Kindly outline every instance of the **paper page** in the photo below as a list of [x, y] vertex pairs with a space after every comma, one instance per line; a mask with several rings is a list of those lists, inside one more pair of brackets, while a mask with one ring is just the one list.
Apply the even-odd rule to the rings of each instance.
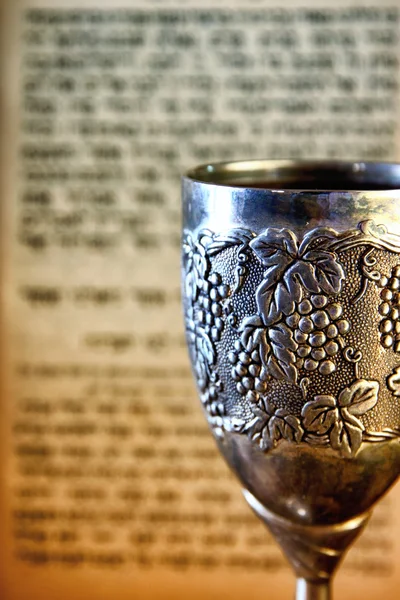
[[[2, 24], [2, 290], [3, 294], [1, 436], [2, 460], [0, 596], [5, 600], [124, 599], [220, 598], [279, 599], [293, 596], [294, 578], [274, 541], [244, 503], [239, 486], [216, 451], [196, 397], [185, 348], [180, 303], [179, 261], [180, 231], [180, 173], [199, 162], [258, 157], [399, 160], [399, 3], [338, 1], [332, 7], [323, 2], [221, 2], [217, 5], [197, 2], [16, 1], [5, 3]], [[395, 489], [377, 506], [369, 527], [349, 554], [335, 582], [335, 594], [344, 600], [383, 597], [394, 600], [399, 589], [400, 489]]]

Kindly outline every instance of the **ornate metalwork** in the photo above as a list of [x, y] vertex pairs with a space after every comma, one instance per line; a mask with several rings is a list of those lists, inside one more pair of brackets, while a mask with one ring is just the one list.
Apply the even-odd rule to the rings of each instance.
[[[219, 437], [226, 431], [244, 434], [264, 452], [283, 441], [330, 447], [346, 458], [355, 457], [363, 444], [399, 436], [400, 432], [389, 416], [388, 400], [400, 396], [400, 275], [400, 238], [369, 220], [360, 223], [357, 228], [341, 232], [325, 227], [314, 228], [300, 239], [288, 228], [269, 228], [258, 235], [242, 227], [221, 233], [203, 229], [194, 237], [189, 231], [184, 235], [185, 305], [187, 337], [201, 399], [211, 425]], [[368, 353], [363, 339], [368, 329]]]
[[372, 508], [399, 477], [400, 463], [400, 235], [389, 233], [385, 226], [373, 224], [372, 217], [400, 233], [400, 164], [337, 162], [249, 161], [198, 166], [183, 179], [184, 258], [183, 263], [184, 299], [188, 341], [200, 396], [220, 451], [242, 485], [246, 500], [279, 542], [298, 578], [297, 600], [328, 599], [329, 582], [342, 557], [367, 522]]

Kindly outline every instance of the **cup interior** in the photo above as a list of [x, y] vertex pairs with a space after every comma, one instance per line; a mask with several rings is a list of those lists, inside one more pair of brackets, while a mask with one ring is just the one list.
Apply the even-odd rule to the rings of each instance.
[[233, 187], [240, 187], [279, 190], [288, 190], [355, 191], [400, 190], [400, 163], [328, 161], [279, 161], [255, 160], [224, 163], [206, 164], [193, 169], [186, 174], [188, 178], [204, 183]]

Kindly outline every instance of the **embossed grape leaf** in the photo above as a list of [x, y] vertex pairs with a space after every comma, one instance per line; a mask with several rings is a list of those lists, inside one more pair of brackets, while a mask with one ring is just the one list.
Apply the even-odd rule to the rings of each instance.
[[356, 381], [349, 387], [343, 389], [339, 395], [338, 400], [338, 406], [346, 408], [348, 413], [354, 416], [359, 416], [372, 409], [376, 404], [378, 400], [379, 384], [377, 381], [361, 379]]
[[206, 361], [210, 364], [215, 364], [216, 356], [215, 350], [212, 343], [210, 339], [204, 330], [200, 328], [197, 328], [196, 334], [196, 348], [199, 354], [204, 357]]
[[303, 423], [306, 430], [321, 435], [326, 434], [339, 419], [339, 412], [336, 405], [336, 399], [330, 395], [322, 395], [324, 394], [315, 396], [314, 400], [307, 402], [304, 406], [302, 410]]
[[264, 324], [268, 326], [276, 322], [281, 318], [282, 314], [279, 310], [276, 300], [274, 297], [274, 289], [271, 289], [270, 283], [264, 279], [259, 286], [256, 292], [256, 299], [258, 311], [262, 315]]
[[182, 243], [182, 248], [183, 254], [190, 256], [191, 253], [193, 248], [193, 244], [192, 237], [189, 235], [185, 235], [187, 236], [183, 238]]
[[289, 414], [283, 409], [278, 409], [268, 422], [268, 432], [271, 446], [275, 446], [280, 439], [299, 443], [303, 437], [304, 431], [301, 426], [299, 419], [294, 416]]
[[[263, 279], [256, 292], [256, 299], [258, 310], [263, 319], [265, 325], [269, 326], [279, 321], [283, 315], [289, 315], [293, 313], [297, 304], [301, 301], [304, 288], [311, 293], [320, 293], [337, 294], [340, 290], [345, 274], [336, 254], [325, 249], [327, 242], [327, 237], [334, 238], [334, 232], [325, 228], [321, 228], [321, 232], [314, 231], [314, 238], [310, 238], [306, 244], [302, 243], [299, 251], [297, 237], [290, 230], [270, 228], [250, 242], [251, 247], [263, 265], [267, 267]], [[308, 249], [311, 242], [314, 242], [313, 249]]]
[[193, 260], [193, 268], [197, 278], [199, 282], [204, 279], [207, 273], [209, 265], [206, 257], [205, 252], [203, 247], [197, 244], [197, 248], [199, 252], [194, 255]]
[[187, 339], [187, 341], [190, 347], [194, 345], [195, 345], [196, 339], [196, 326], [194, 321], [193, 318], [191, 318], [187, 317], [185, 321], [185, 331]]
[[[275, 411], [275, 407], [273, 403], [268, 400], [267, 398], [264, 398], [260, 401], [259, 406], [259, 411], [260, 409], [265, 416], [266, 414], [268, 418], [274, 415]], [[255, 406], [253, 410], [257, 408]]]
[[197, 331], [196, 325], [193, 319], [187, 317], [186, 322], [186, 337], [191, 360], [198, 377], [203, 379], [206, 375], [206, 371], [205, 367], [206, 363], [206, 359], [201, 355], [198, 361], [197, 335]]
[[293, 337], [293, 332], [288, 326], [283, 323], [280, 323], [268, 329], [268, 336], [270, 340], [273, 350], [278, 347], [283, 349], [287, 349], [293, 352], [297, 349], [298, 345], [295, 341]]
[[[299, 280], [292, 275], [296, 274], [291, 267], [285, 272], [281, 265], [277, 265], [266, 270], [264, 274], [264, 278], [257, 289], [256, 294], [256, 301], [259, 312], [263, 317], [264, 322], [267, 326], [275, 323], [281, 318], [282, 314], [289, 315], [293, 313], [295, 309], [296, 303], [300, 302], [302, 298], [302, 289]], [[290, 264], [288, 260], [284, 267]]]
[[344, 422], [359, 428], [362, 431], [364, 431], [364, 426], [360, 420], [355, 416], [349, 412], [348, 407], [347, 408], [343, 408], [339, 409], [340, 415], [342, 419]]
[[284, 315], [288, 316], [294, 312], [296, 304], [300, 302], [303, 296], [303, 287], [312, 293], [319, 293], [322, 287], [318, 281], [316, 273], [316, 267], [312, 264], [303, 260], [286, 262], [286, 271], [281, 266], [271, 267], [265, 272], [263, 281], [260, 284], [256, 293], [256, 298], [258, 309], [266, 325], [271, 325], [278, 321]]
[[185, 280], [185, 289], [186, 297], [193, 302], [197, 300], [199, 289], [197, 286], [197, 279], [193, 270], [192, 270], [187, 273]]
[[276, 358], [287, 365], [294, 364], [296, 360], [295, 352], [298, 346], [293, 337], [292, 330], [283, 323], [280, 323], [268, 329], [268, 335], [272, 351]]
[[299, 253], [302, 257], [307, 251], [317, 248], [320, 250], [326, 249], [331, 245], [332, 241], [337, 239], [343, 234], [339, 234], [336, 230], [326, 227], [318, 227], [308, 232], [303, 238], [300, 244], [299, 249]]
[[257, 415], [249, 422], [243, 427], [242, 432], [247, 434], [250, 440], [257, 442], [262, 448], [262, 434], [267, 422], [269, 417], [264, 415], [260, 417]]
[[258, 406], [253, 406], [252, 411], [255, 417], [248, 423], [247, 423], [243, 429], [247, 434], [250, 439], [258, 443], [259, 446], [263, 451], [269, 447], [269, 437], [267, 425], [271, 417], [274, 413], [275, 407], [272, 405], [266, 399], [261, 401]]
[[203, 284], [203, 282], [209, 270], [210, 265], [204, 247], [198, 243], [194, 243], [192, 239], [188, 238], [184, 246], [184, 250], [187, 255], [185, 286], [185, 290], [186, 296], [194, 302], [196, 301]]
[[303, 255], [303, 260], [308, 262], [313, 265], [315, 279], [320, 292], [322, 291], [328, 294], [336, 294], [340, 292], [342, 283], [345, 277], [345, 273], [343, 268], [337, 258], [336, 254], [323, 250], [310, 250]]
[[275, 411], [275, 406], [266, 399], [260, 401], [259, 406], [253, 406], [252, 411], [255, 417], [245, 428], [249, 436], [253, 441], [257, 442], [261, 450], [266, 450], [272, 446], [269, 433], [268, 424]]
[[350, 422], [339, 419], [334, 425], [330, 433], [330, 441], [332, 448], [339, 451], [344, 456], [350, 458], [356, 454], [362, 443], [362, 429], [359, 427], [350, 423]]
[[253, 406], [252, 409], [253, 414], [258, 418], [260, 422], [264, 424], [267, 422], [271, 415], [260, 406]]
[[265, 365], [272, 376], [278, 379], [284, 379], [292, 383], [296, 383], [298, 375], [297, 368], [293, 365], [296, 361], [296, 357], [294, 353], [297, 348], [297, 344], [294, 340], [292, 331], [284, 323], [280, 323], [268, 329], [268, 336], [272, 352]]
[[392, 393], [395, 397], [399, 397], [400, 395], [400, 366], [394, 369], [392, 374], [387, 378], [388, 387]]
[[208, 364], [205, 359], [202, 355], [196, 355], [193, 359], [194, 369], [197, 379], [198, 385], [201, 391], [204, 391], [208, 381], [209, 377], [209, 371]]
[[303, 287], [311, 293], [317, 293], [324, 292], [330, 294], [335, 294], [339, 292], [345, 275], [342, 267], [336, 259], [334, 254], [320, 251], [318, 252], [310, 251], [300, 259], [294, 261], [291, 257], [275, 266], [270, 268], [264, 273], [264, 277], [256, 292], [257, 307], [266, 325], [274, 324], [284, 315], [289, 315], [294, 312], [296, 304], [301, 301], [303, 294]]
[[215, 236], [212, 242], [207, 246], [207, 251], [210, 256], [213, 256], [226, 249], [239, 245], [243, 246], [248, 244], [255, 236], [255, 234], [249, 230], [241, 228], [237, 228], [229, 231], [226, 234], [222, 235]]
[[292, 364], [288, 364], [284, 362], [277, 359], [274, 355], [270, 354], [268, 357], [266, 365], [269, 374], [276, 379], [281, 380], [285, 380], [291, 383], [297, 383], [298, 375], [298, 371], [296, 367]]
[[267, 399], [263, 399], [258, 406], [253, 407], [252, 410], [255, 417], [247, 424], [242, 428], [242, 432], [246, 432], [253, 441], [257, 442], [261, 450], [266, 450], [276, 446], [281, 439], [299, 443], [303, 437], [304, 431], [298, 418], [283, 409], [276, 410], [274, 406]]
[[253, 315], [242, 320], [239, 330], [241, 333], [241, 341], [244, 346], [247, 346], [249, 342], [254, 340], [254, 335], [257, 333], [258, 329], [263, 328], [263, 324], [261, 318], [257, 315]]
[[300, 443], [304, 435], [304, 430], [299, 419], [293, 415], [287, 415], [285, 418], [285, 439], [296, 442], [296, 443]]
[[288, 266], [296, 259], [297, 249], [297, 238], [290, 230], [270, 228], [262, 234], [251, 241], [250, 246], [263, 265], [267, 267], [263, 279], [256, 292], [256, 300], [258, 309], [266, 325], [272, 324], [279, 320], [284, 306], [288, 314], [295, 309], [290, 296], [297, 297], [301, 291], [297, 282], [293, 282], [290, 278], [283, 280], [283, 276]]
[[285, 274], [285, 278], [290, 278], [295, 281], [299, 281], [308, 291], [312, 293], [316, 293], [320, 292], [320, 287], [316, 278], [315, 269], [314, 265], [304, 260], [298, 260], [292, 264]]
[[258, 347], [260, 354], [260, 356], [267, 355], [269, 351], [269, 345], [267, 341], [266, 332], [261, 319], [258, 315], [253, 315], [243, 320], [239, 331], [241, 332], [241, 341], [245, 348], [250, 351]]
[[270, 437], [268, 426], [266, 426], [262, 429], [259, 441], [259, 445], [262, 451], [267, 450], [273, 447], [273, 443]]
[[298, 247], [298, 243], [297, 238], [291, 230], [284, 228], [280, 229], [274, 228], [269, 228], [250, 242], [251, 247], [264, 266], [275, 266], [279, 264], [283, 264], [296, 258]]

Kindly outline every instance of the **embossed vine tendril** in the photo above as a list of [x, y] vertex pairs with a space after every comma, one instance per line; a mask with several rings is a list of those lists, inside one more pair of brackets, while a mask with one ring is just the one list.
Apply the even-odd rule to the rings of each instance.
[[238, 264], [235, 271], [236, 275], [236, 284], [233, 293], [237, 293], [243, 286], [247, 272], [248, 274], [247, 264], [249, 260], [249, 249], [248, 242], [240, 246], [237, 254]]
[[361, 287], [359, 291], [356, 296], [352, 299], [351, 303], [355, 305], [363, 298], [368, 288], [369, 282], [379, 282], [381, 278], [381, 273], [377, 269], [373, 269], [377, 263], [377, 258], [371, 255], [374, 251], [374, 248], [371, 248], [364, 253], [362, 257], [360, 266], [362, 273], [362, 282]]
[[251, 249], [249, 245], [255, 234], [245, 229], [237, 228], [229, 231], [224, 235], [216, 235], [208, 247], [208, 252], [211, 257], [227, 249], [237, 246], [237, 252], [236, 256], [237, 260], [237, 264], [235, 268], [235, 286], [232, 291], [233, 294], [237, 293], [243, 287], [248, 271], [247, 264], [249, 260]]
[[354, 365], [354, 372], [356, 379], [359, 379], [360, 377], [359, 363], [363, 356], [361, 350], [355, 350], [353, 347], [349, 346], [343, 350], [343, 355], [346, 361]]
[[308, 390], [308, 388], [310, 384], [310, 380], [308, 377], [304, 377], [300, 380], [299, 384], [302, 394], [303, 399], [305, 400], [307, 396]]

